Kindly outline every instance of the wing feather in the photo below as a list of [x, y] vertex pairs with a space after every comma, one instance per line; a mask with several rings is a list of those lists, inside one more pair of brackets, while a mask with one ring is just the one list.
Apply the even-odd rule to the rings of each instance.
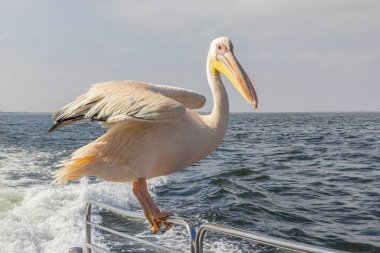
[[52, 115], [55, 118], [54, 125], [48, 132], [53, 131], [63, 126], [82, 120], [94, 120], [103, 122], [107, 125], [119, 122], [134, 121], [148, 121], [152, 122], [163, 121], [174, 121], [181, 117], [185, 112], [186, 108], [195, 109], [202, 107], [205, 103], [205, 99], [202, 95], [190, 90], [167, 86], [131, 81], [124, 81], [120, 82], [109, 82], [96, 84], [91, 87], [89, 91], [75, 99], [74, 101], [64, 106]]

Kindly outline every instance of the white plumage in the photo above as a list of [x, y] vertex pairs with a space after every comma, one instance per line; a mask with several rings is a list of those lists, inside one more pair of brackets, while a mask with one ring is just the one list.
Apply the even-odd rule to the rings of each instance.
[[111, 82], [99, 83], [92, 86], [90, 90], [69, 104], [65, 106], [52, 115], [55, 119], [55, 126], [51, 129], [53, 130], [73, 122], [80, 120], [94, 120], [103, 121], [109, 124], [121, 121], [136, 121], [140, 120], [153, 121], [172, 121], [177, 119], [185, 113], [185, 108], [194, 109], [201, 108], [205, 102], [205, 97], [191, 90], [168, 86], [158, 85], [134, 81], [123, 81], [119, 82]]
[[107, 180], [125, 182], [132, 182], [133, 190], [141, 205], [148, 220], [152, 224], [151, 232], [157, 232], [161, 223], [170, 213], [161, 212], [154, 203], [147, 190], [146, 179], [168, 174], [189, 166], [211, 153], [220, 143], [225, 133], [228, 121], [228, 98], [220, 77], [220, 73], [224, 74], [245, 99], [257, 108], [257, 97], [250, 80], [233, 54], [231, 41], [227, 38], [223, 37], [214, 40], [211, 44], [207, 60], [207, 77], [213, 94], [214, 102], [213, 111], [208, 115], [200, 115], [192, 109], [201, 108], [205, 103], [205, 97], [191, 90], [173, 87], [133, 81], [111, 82], [95, 84], [84, 94], [54, 113], [55, 123], [51, 131], [80, 120], [93, 120], [102, 122], [109, 128], [104, 135], [74, 152], [71, 158], [62, 162], [62, 168], [56, 172], [56, 181], [65, 182], [76, 179], [82, 176], [93, 175]]

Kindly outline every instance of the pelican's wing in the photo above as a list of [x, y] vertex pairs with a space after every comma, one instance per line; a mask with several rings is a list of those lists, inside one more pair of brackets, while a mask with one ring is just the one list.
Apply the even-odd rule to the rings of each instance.
[[205, 102], [205, 98], [201, 95], [190, 90], [167, 86], [131, 81], [123, 81], [121, 82], [113, 82], [101, 83], [93, 85], [90, 90], [53, 114], [55, 121], [53, 127], [48, 131], [50, 132], [64, 126], [80, 120], [96, 120], [110, 124], [122, 121], [174, 121], [181, 117], [185, 112], [185, 108], [194, 109], [202, 107]]
[[143, 83], [139, 82], [136, 84], [142, 88], [156, 92], [175, 100], [179, 102], [185, 106], [186, 108], [193, 109], [198, 109], [203, 107], [206, 101], [205, 97], [202, 95], [194, 91], [187, 89], [170, 86], [150, 84], [151, 83]]

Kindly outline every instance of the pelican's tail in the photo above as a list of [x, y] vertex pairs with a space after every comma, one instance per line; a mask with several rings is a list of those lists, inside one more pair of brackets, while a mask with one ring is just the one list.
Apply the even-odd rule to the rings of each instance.
[[54, 177], [55, 178], [54, 182], [65, 183], [69, 182], [69, 181], [77, 179], [88, 174], [86, 172], [89, 167], [90, 164], [94, 161], [95, 157], [93, 156], [85, 156], [85, 157], [74, 159], [66, 160], [62, 162], [63, 167], [56, 171]]

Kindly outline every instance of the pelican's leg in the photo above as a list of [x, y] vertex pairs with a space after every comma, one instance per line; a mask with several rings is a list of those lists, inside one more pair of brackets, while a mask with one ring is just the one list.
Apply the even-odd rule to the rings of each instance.
[[132, 182], [132, 190], [134, 194], [138, 200], [143, 210], [145, 216], [150, 224], [153, 226], [153, 221], [152, 221], [149, 213], [144, 201], [143, 200], [141, 195], [139, 191], [138, 184], [137, 182]]
[[[139, 178], [137, 182], [133, 182], [132, 187], [133, 191], [135, 195], [139, 201], [143, 209], [145, 216], [152, 226], [150, 230], [153, 233], [158, 233], [162, 220], [163, 222], [168, 216], [173, 215], [171, 212], [161, 212], [159, 208], [155, 204], [148, 191], [147, 187], [146, 178]], [[168, 229], [173, 225], [169, 223], [164, 223], [166, 229]]]

